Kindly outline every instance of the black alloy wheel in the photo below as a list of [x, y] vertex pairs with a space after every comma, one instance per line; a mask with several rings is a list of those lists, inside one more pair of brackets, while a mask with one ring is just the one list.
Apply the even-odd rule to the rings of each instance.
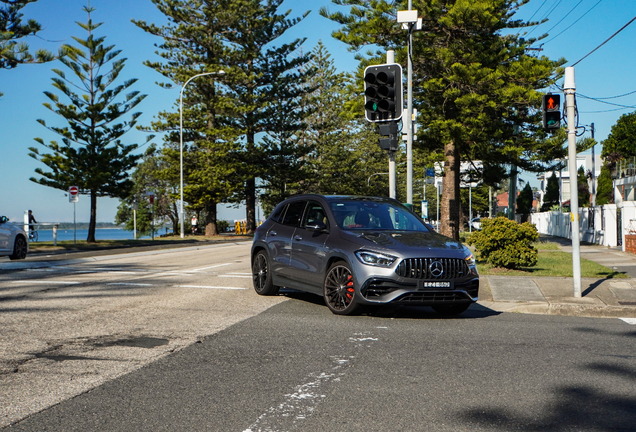
[[265, 251], [261, 250], [257, 254], [254, 259], [252, 268], [253, 276], [253, 285], [257, 294], [267, 296], [277, 294], [279, 287], [273, 285], [272, 279], [270, 271], [268, 255]]
[[27, 245], [26, 240], [22, 236], [18, 236], [15, 241], [13, 254], [8, 257], [12, 260], [25, 259], [27, 255]]
[[438, 313], [444, 315], [457, 315], [462, 313], [467, 310], [471, 303], [467, 302], [462, 303], [433, 305], [432, 308]]
[[326, 276], [323, 288], [323, 292], [326, 304], [331, 311], [335, 314], [342, 315], [349, 315], [354, 313], [358, 308], [355, 291], [353, 277], [349, 267], [344, 261], [339, 261], [332, 264], [329, 269]]

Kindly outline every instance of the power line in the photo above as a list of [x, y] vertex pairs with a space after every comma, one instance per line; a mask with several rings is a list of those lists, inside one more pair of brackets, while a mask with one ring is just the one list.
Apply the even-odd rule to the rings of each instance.
[[572, 65], [573, 68], [575, 66], [590, 55], [601, 47], [632, 23], [632, 22], [636, 20], [636, 16], [633, 18], [626, 24], [620, 29], [602, 43], [582, 58]]
[[528, 22], [530, 22], [534, 16], [538, 13], [545, 4], [547, 1], [548, 0], [544, 0], [540, 7], [536, 10], [528, 20]]
[[[542, 22], [549, 17], [549, 16], [554, 10], [562, 1], [563, 0], [558, 0], [548, 11], [544, 16], [544, 17], [539, 20], [539, 24], [537, 25], [541, 25]], [[525, 36], [529, 36], [538, 26], [536, 26]]]
[[544, 43], [544, 44], [548, 43], [556, 38], [569, 29], [577, 23], [592, 10], [599, 4], [600, 4], [602, 0], [600, 0], [589, 9], [580, 17], [569, 26], [559, 33]]
[[622, 104], [618, 104], [610, 102], [606, 102], [606, 101], [586, 96], [582, 94], [579, 93], [576, 95], [586, 99], [595, 101], [601, 103], [614, 106], [626, 108], [636, 108], [636, 106], [631, 106]]
[[597, 100], [614, 99], [627, 96], [632, 94], [636, 93], [636, 90], [623, 94], [615, 96], [605, 97], [591, 97], [583, 95], [583, 97], [590, 99]]
[[556, 27], [571, 13], [584, 1], [582, 0], [581, 0], [560, 20], [551, 28], [545, 33], [548, 33], [549, 35], [550, 31], [551, 31]]

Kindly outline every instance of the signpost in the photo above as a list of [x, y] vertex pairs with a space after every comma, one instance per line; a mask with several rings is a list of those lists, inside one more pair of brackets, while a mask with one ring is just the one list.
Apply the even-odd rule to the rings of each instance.
[[76, 204], [79, 200], [79, 188], [76, 186], [70, 186], [69, 189], [69, 202], [73, 203], [74, 205], [74, 246], [76, 243]]

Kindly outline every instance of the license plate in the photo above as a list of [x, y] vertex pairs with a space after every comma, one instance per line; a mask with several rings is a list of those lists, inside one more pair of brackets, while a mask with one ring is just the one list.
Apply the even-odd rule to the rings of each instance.
[[448, 289], [452, 288], [452, 281], [419, 281], [418, 288], [421, 289], [438, 289], [440, 288], [444, 289]]

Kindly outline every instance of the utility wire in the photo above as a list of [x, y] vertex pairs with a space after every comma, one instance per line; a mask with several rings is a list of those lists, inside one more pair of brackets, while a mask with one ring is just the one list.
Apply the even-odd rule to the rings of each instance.
[[628, 26], [634, 21], [636, 20], [636, 16], [633, 18], [626, 24], [620, 29], [593, 50], [586, 55], [571, 66], [573, 67], [575, 66], [590, 55], [601, 47], [614, 37]]
[[557, 22], [554, 26], [547, 31], [545, 32], [548, 33], [548, 34], [564, 20], [571, 13], [584, 1], [582, 0], [580, 0], [568, 13], [564, 15], [562, 19]]
[[632, 106], [620, 104], [612, 103], [613, 102], [608, 102], [594, 98], [586, 96], [582, 94], [578, 93], [577, 95], [583, 98], [596, 101], [596, 102], [603, 103], [609, 105], [626, 108], [636, 108], [636, 106]]
[[587, 11], [580, 17], [569, 26], [553, 37], [544, 43], [545, 44], [546, 44], [553, 40], [572, 27], [599, 4], [600, 4], [602, 0], [600, 0], [595, 4]]
[[558, 0], [549, 10], [544, 17], [539, 20], [539, 25], [534, 27], [533, 28], [526, 36], [526, 37], [530, 35], [541, 23], [544, 20], [548, 18], [548, 17], [561, 2], [563, 0]]
[[590, 99], [599, 100], [614, 99], [618, 98], [623, 97], [636, 93], [636, 90], [621, 95], [606, 97], [596, 97], [582, 96]]
[[538, 13], [545, 4], [547, 1], [548, 0], [544, 0], [540, 7], [536, 10], [528, 20], [528, 22], [530, 22], [534, 16]]

